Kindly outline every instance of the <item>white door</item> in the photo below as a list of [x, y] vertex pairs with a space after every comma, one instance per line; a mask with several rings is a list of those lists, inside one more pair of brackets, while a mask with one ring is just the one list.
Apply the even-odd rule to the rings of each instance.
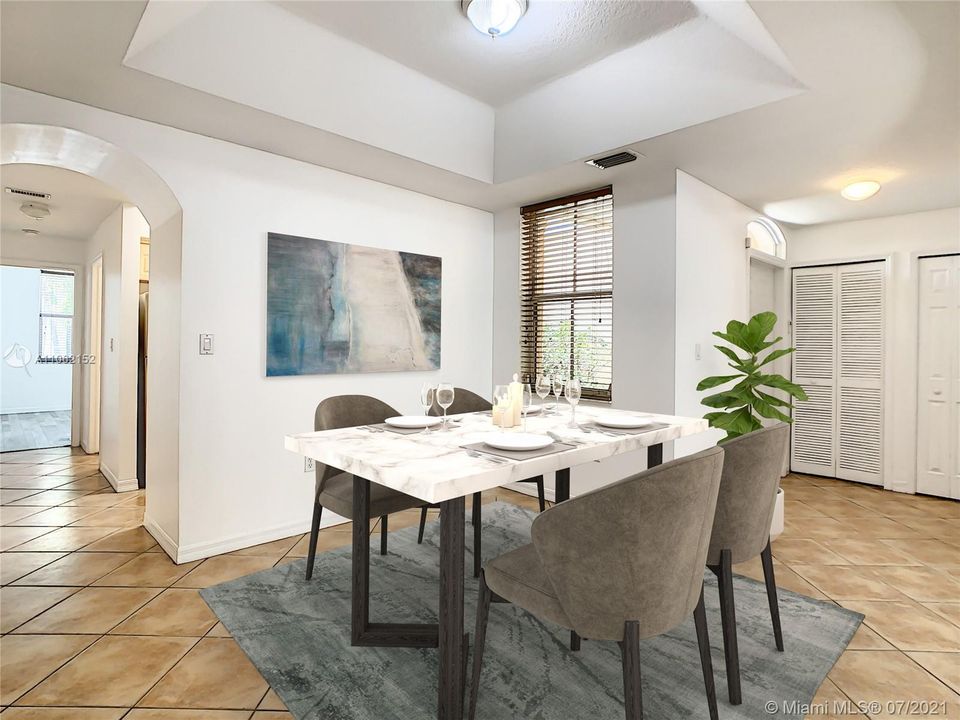
[[830, 476], [835, 476], [836, 364], [836, 290], [837, 279], [834, 267], [796, 269], [793, 273], [793, 340], [796, 351], [792, 356], [793, 366], [793, 381], [802, 386], [809, 399], [804, 402], [796, 401], [793, 414], [791, 453], [791, 467], [793, 471]]
[[960, 379], [960, 266], [960, 256], [921, 258], [919, 262], [919, 329], [917, 459], [917, 492], [960, 499]]
[[796, 471], [882, 485], [883, 447], [884, 262], [878, 262], [795, 269], [793, 275], [793, 380], [805, 389], [808, 401], [795, 403], [792, 433], [791, 468]]
[[836, 267], [838, 280], [837, 327], [838, 360], [837, 364], [838, 432], [836, 477], [882, 486], [883, 432], [883, 412], [882, 393], [884, 342], [884, 280], [885, 262], [874, 262]]

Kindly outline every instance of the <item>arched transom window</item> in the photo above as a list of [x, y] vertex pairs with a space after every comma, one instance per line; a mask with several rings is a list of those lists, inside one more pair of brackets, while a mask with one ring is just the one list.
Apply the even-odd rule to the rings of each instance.
[[779, 226], [773, 221], [766, 217], [762, 217], [747, 223], [747, 238], [750, 242], [750, 248], [782, 259], [786, 259], [786, 240]]

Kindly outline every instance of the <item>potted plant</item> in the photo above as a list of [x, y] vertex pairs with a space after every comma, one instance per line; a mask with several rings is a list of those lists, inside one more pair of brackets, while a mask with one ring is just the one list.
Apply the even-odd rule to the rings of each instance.
[[[725, 430], [726, 436], [721, 442], [760, 429], [764, 418], [792, 423], [792, 418], [788, 413], [793, 407], [792, 400], [805, 401], [807, 397], [803, 389], [780, 375], [764, 372], [763, 368], [770, 363], [795, 351], [793, 347], [771, 349], [784, 338], [768, 339], [776, 324], [777, 316], [772, 312], [763, 312], [754, 316], [746, 323], [734, 320], [727, 324], [725, 332], [717, 331], [712, 333], [733, 347], [715, 345], [716, 349], [725, 355], [736, 374], [707, 377], [698, 384], [697, 391], [703, 391], [734, 383], [728, 388], [703, 398], [701, 404], [718, 410], [704, 414], [710, 426]], [[783, 490], [779, 489], [771, 539], [781, 534], [783, 526]], [[771, 390], [784, 392], [786, 399], [770, 393]], [[770, 349], [765, 356], [760, 355]]]

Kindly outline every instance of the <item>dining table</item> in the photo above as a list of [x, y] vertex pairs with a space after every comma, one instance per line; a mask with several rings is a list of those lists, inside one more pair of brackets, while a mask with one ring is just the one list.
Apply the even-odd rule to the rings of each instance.
[[[352, 569], [351, 574], [351, 643], [355, 646], [379, 646], [437, 648], [439, 653], [437, 716], [439, 720], [461, 720], [469, 638], [464, 632], [465, 496], [554, 472], [556, 503], [570, 499], [571, 468], [628, 452], [646, 450], [646, 468], [662, 463], [663, 444], [707, 430], [707, 420], [583, 405], [576, 410], [577, 427], [570, 427], [570, 411], [529, 415], [524, 424], [526, 432], [546, 435], [555, 441], [545, 454], [528, 457], [519, 453], [512, 459], [480, 449], [485, 437], [504, 430], [494, 425], [489, 412], [451, 416], [444, 429], [433, 429], [428, 432], [394, 432], [381, 426], [360, 426], [285, 436], [285, 449], [353, 475]], [[371, 621], [369, 608], [370, 572], [369, 528], [371, 483], [376, 483], [440, 506], [438, 623], [420, 624]], [[596, 423], [639, 416], [650, 421], [646, 428], [612, 429]]]

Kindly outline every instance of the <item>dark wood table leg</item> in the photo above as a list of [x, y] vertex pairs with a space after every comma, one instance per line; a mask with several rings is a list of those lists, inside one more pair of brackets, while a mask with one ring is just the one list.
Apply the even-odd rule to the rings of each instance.
[[353, 645], [360, 645], [369, 623], [369, 577], [370, 555], [369, 547], [370, 493], [370, 482], [354, 475], [353, 500], [354, 517], [352, 519], [352, 597], [351, 640]]
[[663, 460], [663, 447], [661, 442], [650, 446], [648, 446], [647, 465], [648, 469], [656, 466], [662, 464]]
[[564, 502], [570, 498], [570, 468], [564, 468], [556, 471], [555, 480], [555, 503]]
[[[555, 502], [559, 503], [570, 499], [570, 468], [564, 468], [556, 471], [555, 482]], [[570, 649], [573, 651], [579, 651], [581, 646], [581, 639], [576, 632], [570, 631]]]
[[440, 578], [439, 601], [439, 667], [438, 720], [461, 720], [463, 711], [464, 673], [464, 555], [465, 533], [465, 502], [463, 496], [442, 503], [440, 513]]
[[355, 646], [404, 647], [438, 647], [438, 627], [434, 624], [402, 623], [371, 623], [369, 617], [370, 579], [370, 510], [369, 506], [370, 492], [370, 481], [354, 476], [353, 496], [354, 502], [354, 513], [352, 533], [352, 551], [351, 644]]

